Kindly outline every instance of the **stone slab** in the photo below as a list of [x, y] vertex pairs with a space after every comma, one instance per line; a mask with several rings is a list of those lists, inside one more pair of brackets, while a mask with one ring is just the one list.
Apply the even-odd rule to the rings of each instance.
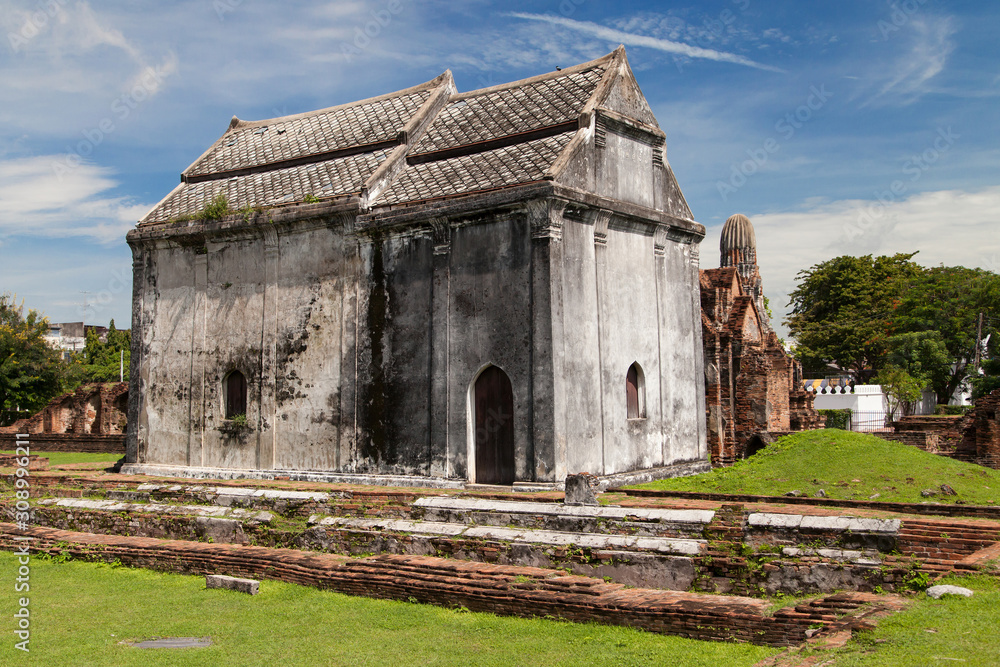
[[206, 588], [211, 589], [219, 588], [232, 590], [252, 595], [258, 594], [260, 582], [258, 580], [239, 578], [223, 575], [206, 575]]
[[128, 642], [127, 644], [133, 648], [150, 649], [164, 648], [169, 649], [196, 648], [204, 648], [212, 646], [212, 640], [208, 637], [198, 638], [194, 637], [177, 637], [173, 638], [161, 638], [151, 639], [139, 642]]
[[143, 475], [155, 477], [232, 480], [243, 479], [273, 480], [278, 478], [299, 481], [341, 484], [356, 484], [380, 486], [395, 486], [433, 488], [462, 489], [466, 486], [464, 480], [398, 475], [370, 475], [298, 470], [267, 470], [172, 466], [145, 464], [124, 464], [121, 470], [122, 475]]
[[802, 522], [803, 516], [799, 515], [764, 513], [751, 513], [748, 517], [747, 522], [750, 527], [771, 528], [797, 529]]
[[426, 522], [395, 519], [353, 519], [341, 517], [328, 517], [322, 518], [318, 515], [314, 515], [309, 518], [309, 523], [324, 526], [361, 528], [368, 530], [377, 529], [419, 534], [453, 536], [462, 534], [469, 526], [463, 524], [436, 522]]
[[562, 504], [519, 501], [509, 501], [475, 498], [460, 498], [438, 496], [417, 498], [413, 506], [448, 510], [559, 516], [568, 516], [588, 518], [602, 518], [624, 520], [634, 518], [642, 520], [673, 523], [709, 524], [716, 513], [710, 510], [674, 510], [601, 506], [567, 506]]
[[429, 522], [418, 522], [402, 520], [377, 520], [328, 517], [315, 522], [321, 525], [370, 530], [375, 528], [400, 532], [457, 537], [489, 539], [502, 541], [561, 546], [572, 545], [594, 549], [625, 549], [639, 551], [652, 551], [671, 554], [698, 555], [706, 543], [700, 540], [579, 533], [483, 526], [468, 526], [464, 524]]
[[878, 556], [878, 552], [871, 550], [859, 551], [861, 550], [848, 550], [824, 548], [813, 549], [809, 548], [786, 547], [781, 550], [783, 555], [791, 557], [816, 556], [836, 561], [841, 561], [850, 562], [863, 565], [877, 565], [881, 564], [881, 560]]
[[173, 505], [162, 503], [130, 503], [108, 500], [82, 499], [44, 499], [39, 501], [37, 505], [61, 507], [69, 509], [75, 509], [106, 512], [135, 512], [159, 514], [176, 514], [203, 517], [225, 518], [266, 523], [273, 521], [273, 514], [265, 511], [255, 511], [214, 506], [178, 505]]
[[567, 546], [571, 545], [595, 549], [607, 549], [620, 548], [643, 551], [656, 551], [662, 553], [693, 555], [699, 554], [706, 542], [702, 540], [690, 540], [667, 538], [558, 532], [554, 531], [532, 530], [483, 526], [472, 526], [464, 533], [464, 537], [476, 537], [506, 541]]
[[748, 525], [752, 527], [794, 529], [840, 532], [847, 532], [867, 534], [881, 534], [894, 535], [898, 533], [901, 523], [899, 519], [882, 519], [820, 516], [768, 513], [751, 513], [748, 518]]

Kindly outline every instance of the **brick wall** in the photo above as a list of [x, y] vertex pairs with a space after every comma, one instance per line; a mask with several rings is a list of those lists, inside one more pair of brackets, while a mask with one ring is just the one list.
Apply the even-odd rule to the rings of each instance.
[[[68, 433], [58, 434], [41, 433], [29, 435], [28, 441], [31, 451], [38, 452], [70, 452], [93, 453], [107, 453], [112, 461], [125, 455], [125, 436], [120, 434], [111, 435], [78, 434]], [[14, 451], [18, 439], [14, 433], [0, 433], [0, 450]]]

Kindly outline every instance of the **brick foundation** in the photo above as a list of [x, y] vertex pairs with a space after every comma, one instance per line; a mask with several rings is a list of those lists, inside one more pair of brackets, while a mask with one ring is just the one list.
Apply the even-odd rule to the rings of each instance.
[[[71, 434], [34, 434], [29, 436], [28, 440], [30, 448], [35, 451], [49, 452], [107, 453], [117, 459], [125, 455], [125, 435], [99, 435]], [[0, 450], [14, 451], [18, 439], [15, 434], [5, 433], [0, 433]]]
[[800, 644], [811, 627], [837, 631], [857, 625], [861, 619], [848, 616], [864, 605], [882, 606], [886, 598], [864, 593], [841, 593], [768, 614], [766, 601], [626, 587], [540, 568], [504, 566], [417, 556], [384, 556], [355, 560], [339, 556], [289, 550], [79, 533], [38, 527], [21, 533], [11, 524], [0, 524], [0, 548], [15, 550], [15, 536], [32, 536], [31, 551], [70, 555], [78, 559], [120, 563], [124, 565], [188, 574], [222, 574], [245, 578], [278, 580], [366, 597], [406, 600], [513, 616], [542, 617], [634, 627], [654, 632], [705, 640], [746, 642], [777, 647]]

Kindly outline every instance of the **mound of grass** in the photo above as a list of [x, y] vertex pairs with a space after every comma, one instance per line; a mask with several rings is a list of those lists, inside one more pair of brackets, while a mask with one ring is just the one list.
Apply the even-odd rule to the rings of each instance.
[[[776, 649], [738, 644], [705, 642], [653, 634], [627, 628], [497, 616], [431, 606], [353, 597], [279, 582], [263, 581], [257, 597], [205, 587], [204, 578], [72, 561], [61, 563], [31, 558], [30, 569], [31, 659], [14, 648], [15, 581], [19, 563], [14, 555], [0, 552], [0, 569], [11, 590], [0, 597], [0, 616], [7, 619], [6, 638], [0, 645], [0, 664], [153, 666], [158, 665], [390, 665], [622, 665], [749, 666], [774, 653]], [[212, 647], [176, 650], [131, 648], [120, 642], [158, 637], [206, 637], [212, 637]]]
[[[716, 493], [736, 493], [777, 496], [796, 490], [811, 497], [822, 488], [829, 498], [864, 500], [878, 494], [877, 500], [885, 502], [915, 502], [930, 501], [944, 503], [963, 501], [969, 504], [988, 505], [1000, 502], [1000, 471], [994, 470], [929, 453], [904, 444], [886, 441], [874, 436], [830, 429], [797, 433], [781, 438], [757, 454], [728, 468], [721, 468], [696, 476], [656, 481], [634, 487], [668, 490]], [[950, 485], [959, 495], [940, 495], [940, 485]], [[928, 499], [920, 494], [925, 489], [935, 490], [939, 494]]]

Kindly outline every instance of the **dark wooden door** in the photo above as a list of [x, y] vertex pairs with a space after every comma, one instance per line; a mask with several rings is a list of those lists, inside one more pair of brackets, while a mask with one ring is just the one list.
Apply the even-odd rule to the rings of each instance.
[[239, 371], [234, 371], [227, 377], [226, 400], [226, 418], [231, 419], [237, 415], [246, 415], [247, 405], [247, 383], [244, 375]]
[[484, 484], [512, 484], [515, 480], [513, 409], [512, 388], [508, 376], [500, 369], [492, 365], [481, 373], [475, 384], [475, 434], [476, 482]]

